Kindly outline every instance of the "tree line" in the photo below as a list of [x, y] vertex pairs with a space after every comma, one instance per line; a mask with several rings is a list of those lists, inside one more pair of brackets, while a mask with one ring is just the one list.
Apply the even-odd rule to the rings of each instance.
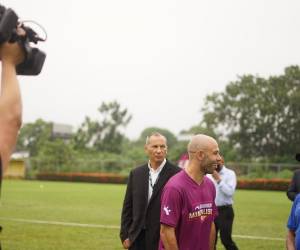
[[[227, 160], [242, 162], [253, 161], [294, 163], [294, 154], [300, 151], [300, 100], [300, 71], [299, 66], [290, 66], [285, 69], [282, 75], [265, 78], [259, 76], [249, 75], [240, 76], [234, 81], [228, 83], [224, 91], [212, 93], [205, 97], [204, 104], [201, 108], [201, 117], [199, 123], [181, 131], [181, 134], [190, 134], [203, 133], [213, 136], [219, 141], [221, 151]], [[103, 102], [98, 109], [99, 118], [93, 119], [87, 116], [69, 140], [65, 140], [53, 136], [52, 123], [39, 119], [32, 123], [25, 123], [20, 131], [17, 146], [17, 150], [29, 152], [32, 169], [36, 171], [103, 171], [122, 171], [130, 168], [146, 160], [143, 149], [146, 136], [155, 131], [161, 132], [167, 137], [169, 148], [168, 158], [173, 161], [177, 161], [181, 154], [185, 152], [186, 142], [178, 141], [177, 137], [168, 129], [153, 127], [144, 129], [137, 140], [131, 140], [122, 132], [131, 121], [132, 115], [116, 101], [108, 102]]]

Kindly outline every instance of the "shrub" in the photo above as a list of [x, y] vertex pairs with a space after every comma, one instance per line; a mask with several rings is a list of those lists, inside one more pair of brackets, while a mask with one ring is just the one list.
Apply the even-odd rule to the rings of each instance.
[[[123, 184], [127, 183], [128, 177], [127, 175], [123, 175], [112, 173], [82, 173], [76, 172], [78, 173], [37, 173], [36, 178], [40, 180], [61, 181], [81, 182], [104, 183], [112, 183]], [[291, 180], [283, 179], [267, 179], [262, 178], [258, 179], [238, 179], [237, 184], [238, 189], [263, 190], [287, 191], [290, 181]]]
[[265, 179], [262, 178], [258, 179], [238, 179], [237, 186], [238, 189], [243, 189], [262, 190], [272, 190], [283, 191], [287, 191], [288, 187], [290, 183], [290, 180], [284, 179]]

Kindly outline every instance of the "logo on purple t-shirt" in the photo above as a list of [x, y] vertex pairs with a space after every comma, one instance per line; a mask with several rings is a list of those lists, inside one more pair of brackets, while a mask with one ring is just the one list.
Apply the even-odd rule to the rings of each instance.
[[164, 208], [163, 209], [166, 215], [170, 215], [171, 210], [167, 207], [169, 206], [164, 206]]
[[207, 216], [211, 216], [213, 213], [213, 204], [211, 203], [203, 203], [205, 204], [200, 204], [196, 206], [193, 212], [189, 212], [189, 218], [190, 220], [200, 218], [202, 222], [203, 221], [204, 221]]

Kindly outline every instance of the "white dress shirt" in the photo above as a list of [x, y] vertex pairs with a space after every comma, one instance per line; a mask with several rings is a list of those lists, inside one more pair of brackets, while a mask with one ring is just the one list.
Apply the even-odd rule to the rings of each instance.
[[153, 188], [157, 181], [158, 181], [159, 175], [163, 168], [166, 163], [166, 159], [163, 160], [163, 161], [157, 169], [155, 170], [151, 167], [150, 162], [150, 161], [148, 162], [149, 174], [149, 181], [148, 196], [148, 202], [149, 202], [153, 192]]
[[206, 175], [214, 182], [216, 189], [216, 197], [215, 202], [217, 206], [233, 205], [233, 196], [236, 188], [237, 182], [236, 175], [234, 171], [233, 170], [226, 168], [224, 165], [219, 173], [221, 180], [219, 183], [213, 178], [211, 174]]

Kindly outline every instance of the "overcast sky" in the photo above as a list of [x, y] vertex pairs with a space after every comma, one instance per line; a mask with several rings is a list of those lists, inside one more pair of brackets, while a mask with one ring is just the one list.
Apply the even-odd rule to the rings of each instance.
[[83, 121], [85, 116], [97, 118], [97, 109], [103, 101], [117, 101], [132, 114], [133, 118], [125, 132], [131, 138], [136, 138], [144, 128], [151, 126], [166, 128], [177, 134], [183, 129], [187, 129], [199, 122], [201, 118], [200, 110], [205, 96], [217, 91], [223, 91], [228, 82], [236, 80], [238, 75], [251, 74], [267, 77], [274, 75], [282, 74], [285, 67], [300, 63], [300, 1], [274, 0], [196, 1], [154, 0], [149, 1], [137, 0], [75, 0], [53, 1], [31, 0], [24, 1], [16, 0], [7, 0], [0, 3], [14, 9], [21, 18], [35, 20], [44, 26], [48, 34], [48, 41], [38, 46], [48, 54], [41, 74], [36, 77], [20, 77], [24, 108], [24, 122], [32, 122], [39, 118], [49, 121], [73, 125], [76, 129]]

